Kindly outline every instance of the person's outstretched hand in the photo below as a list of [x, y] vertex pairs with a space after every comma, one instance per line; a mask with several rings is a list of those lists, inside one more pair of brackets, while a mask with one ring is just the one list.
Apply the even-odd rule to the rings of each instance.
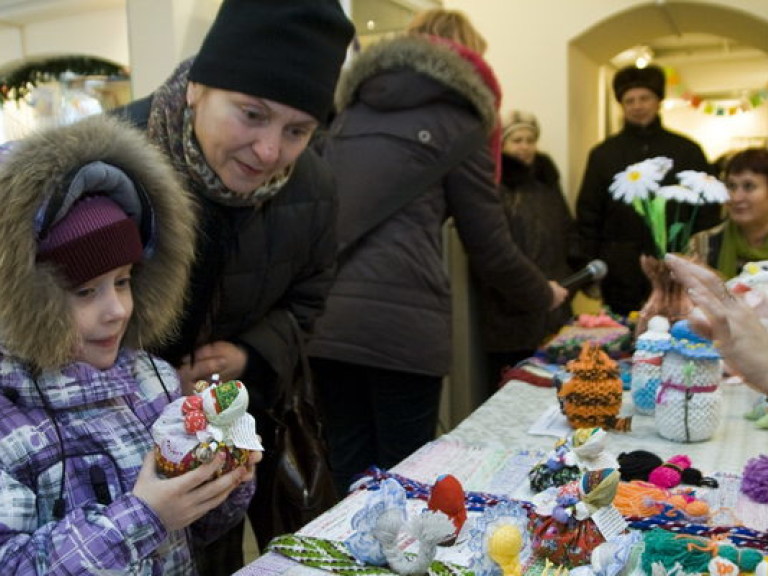
[[550, 279], [549, 283], [552, 293], [553, 299], [549, 309], [554, 310], [565, 302], [569, 295], [568, 290], [555, 281], [551, 280]]
[[665, 258], [673, 273], [676, 280], [686, 288], [695, 307], [689, 316], [689, 321], [693, 329], [703, 336], [713, 340], [731, 369], [735, 370], [746, 382], [764, 393], [768, 393], [768, 332], [759, 319], [758, 314], [740, 298], [730, 294], [726, 288], [722, 279], [713, 270], [677, 256], [669, 254]]
[[225, 501], [232, 491], [244, 482], [253, 481], [256, 463], [261, 459], [261, 452], [253, 452], [246, 466], [237, 467], [231, 471], [214, 479], [215, 473], [219, 471], [224, 463], [224, 456], [220, 452], [212, 461], [182, 475], [172, 478], [161, 478], [157, 476], [154, 453], [150, 452], [145, 458], [132, 493], [147, 504], [155, 512], [168, 531], [183, 529]]
[[187, 395], [194, 393], [194, 384], [200, 380], [209, 380], [213, 374], [219, 374], [221, 382], [240, 378], [245, 370], [248, 358], [246, 351], [231, 342], [223, 341], [217, 341], [210, 344], [203, 345], [195, 350], [193, 364], [190, 356], [184, 357], [178, 371], [182, 386], [183, 393]]

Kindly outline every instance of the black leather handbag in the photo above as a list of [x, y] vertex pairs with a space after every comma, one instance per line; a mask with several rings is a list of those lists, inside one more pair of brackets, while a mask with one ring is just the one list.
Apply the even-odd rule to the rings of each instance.
[[293, 380], [285, 383], [277, 392], [277, 399], [270, 409], [257, 415], [257, 424], [265, 448], [264, 457], [257, 467], [257, 490], [249, 508], [249, 517], [260, 548], [262, 552], [273, 537], [287, 533], [293, 533], [334, 505], [338, 500], [329, 465], [327, 448], [324, 440], [320, 414], [316, 406], [314, 385], [304, 345], [304, 336], [294, 316], [288, 313], [300, 354], [300, 358]]

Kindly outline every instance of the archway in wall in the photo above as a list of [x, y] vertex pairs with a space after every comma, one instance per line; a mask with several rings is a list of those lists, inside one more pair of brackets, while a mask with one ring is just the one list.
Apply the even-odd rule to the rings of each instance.
[[619, 12], [593, 26], [570, 42], [568, 59], [569, 79], [569, 189], [577, 191], [590, 148], [607, 134], [607, 113], [612, 95], [605, 89], [612, 75], [611, 59], [624, 50], [660, 37], [696, 33], [703, 33], [724, 37], [768, 53], [768, 21], [749, 13], [724, 5], [664, 0], [651, 4], [647, 4]]

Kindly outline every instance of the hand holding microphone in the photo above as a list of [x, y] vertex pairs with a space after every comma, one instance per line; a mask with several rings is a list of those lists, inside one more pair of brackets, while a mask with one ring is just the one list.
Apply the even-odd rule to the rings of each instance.
[[596, 258], [590, 262], [582, 269], [566, 278], [560, 282], [561, 286], [572, 292], [582, 288], [592, 283], [600, 280], [606, 276], [608, 268], [605, 262]]

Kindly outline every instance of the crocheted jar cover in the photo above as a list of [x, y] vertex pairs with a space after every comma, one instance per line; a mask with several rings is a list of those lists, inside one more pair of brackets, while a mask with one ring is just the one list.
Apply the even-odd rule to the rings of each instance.
[[643, 350], [637, 350], [633, 356], [631, 374], [631, 394], [636, 412], [641, 414], [650, 415], [654, 413], [657, 390], [661, 381], [663, 353], [654, 352]]
[[722, 398], [718, 387], [721, 377], [720, 359], [686, 357], [671, 350], [665, 357], [662, 366], [662, 380], [656, 399], [655, 416], [657, 430], [662, 437], [679, 442], [696, 442], [706, 440], [713, 436], [719, 424]]

